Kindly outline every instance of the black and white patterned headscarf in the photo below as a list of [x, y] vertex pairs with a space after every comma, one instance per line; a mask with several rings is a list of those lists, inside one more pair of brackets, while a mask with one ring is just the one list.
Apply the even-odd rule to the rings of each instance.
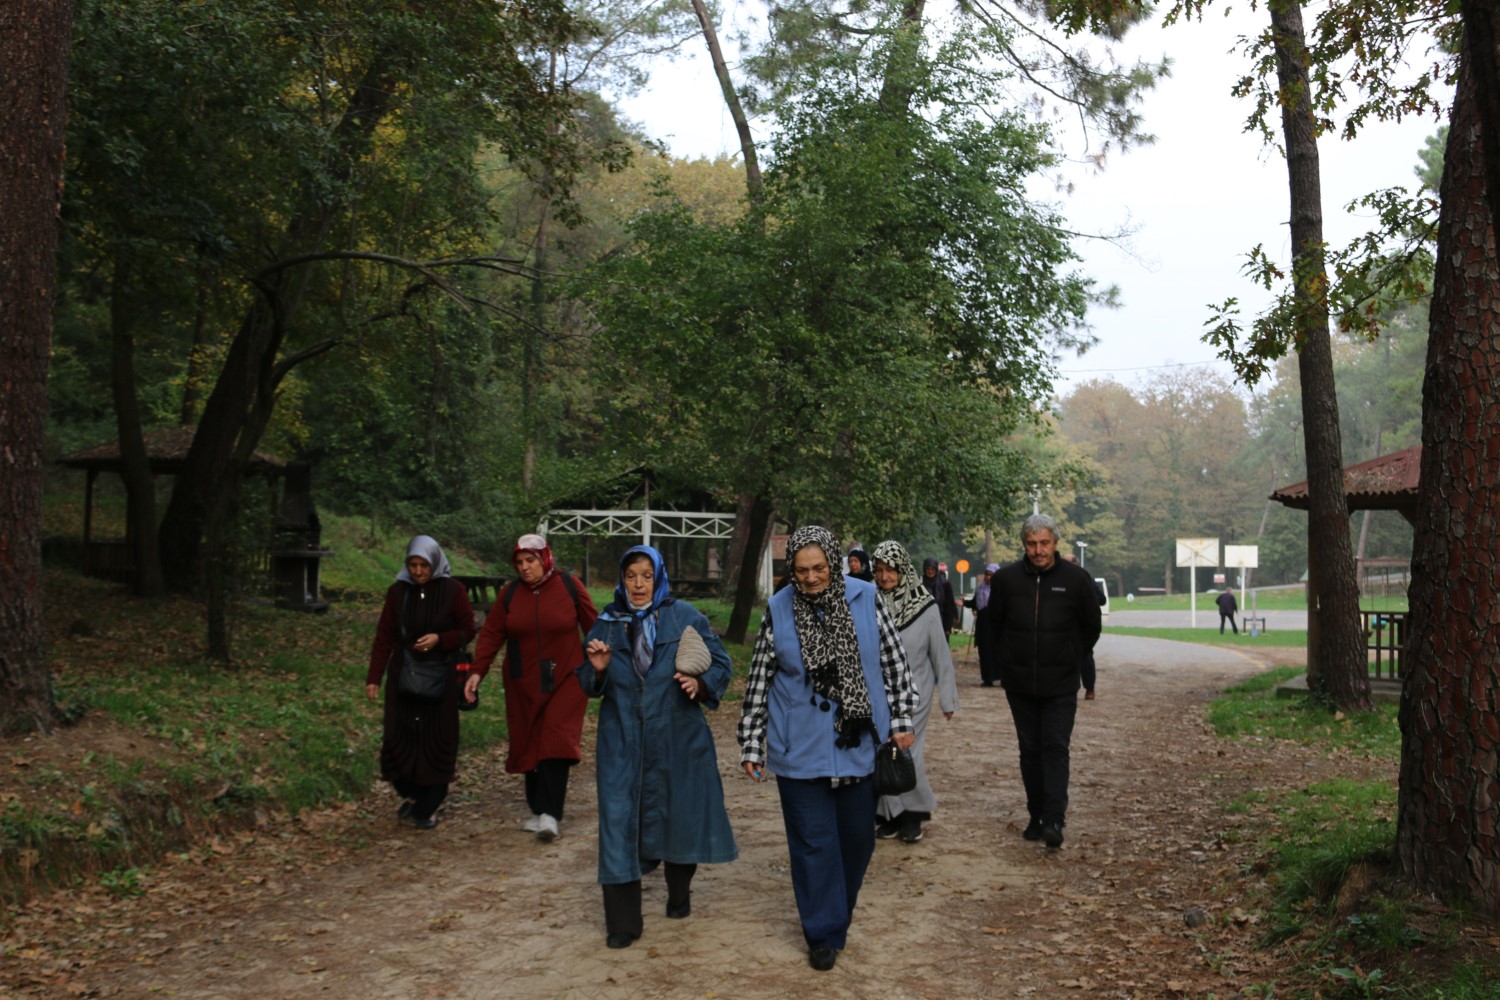
[[833, 719], [839, 747], [857, 747], [865, 731], [875, 735], [869, 693], [863, 672], [855, 626], [845, 596], [844, 576], [839, 571], [842, 555], [837, 541], [828, 529], [815, 525], [808, 525], [797, 529], [788, 539], [786, 554], [788, 566], [792, 566], [796, 552], [811, 545], [821, 549], [829, 566], [829, 585], [817, 594], [806, 594], [794, 583], [793, 618], [803, 661], [815, 694], [814, 701], [833, 702], [838, 706]]
[[880, 591], [880, 595], [892, 617], [898, 629], [904, 629], [916, 619], [926, 608], [935, 604], [933, 597], [923, 583], [908, 553], [901, 544], [893, 540], [886, 540], [877, 545], [874, 551], [874, 559], [895, 569], [899, 577], [893, 589]]

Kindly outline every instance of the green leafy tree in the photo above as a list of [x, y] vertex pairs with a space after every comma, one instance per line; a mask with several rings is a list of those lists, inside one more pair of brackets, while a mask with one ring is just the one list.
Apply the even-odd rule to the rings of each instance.
[[1065, 271], [1072, 256], [1055, 216], [1022, 196], [1024, 179], [1047, 162], [1042, 133], [1012, 116], [980, 117], [973, 110], [990, 102], [972, 49], [961, 44], [933, 55], [926, 77], [913, 82], [913, 103], [929, 114], [892, 113], [866, 93], [867, 72], [831, 76], [782, 114], [761, 210], [732, 227], [705, 226], [670, 204], [637, 220], [635, 247], [600, 268], [593, 303], [610, 361], [598, 366], [621, 428], [634, 452], [710, 470], [734, 492], [760, 497], [793, 521], [813, 517], [868, 534], [929, 512], [990, 516], [1006, 495], [1020, 503], [1017, 483], [1029, 481], [1004, 439], [1048, 393], [1051, 351], [1072, 342], [1091, 292], [1087, 282]]

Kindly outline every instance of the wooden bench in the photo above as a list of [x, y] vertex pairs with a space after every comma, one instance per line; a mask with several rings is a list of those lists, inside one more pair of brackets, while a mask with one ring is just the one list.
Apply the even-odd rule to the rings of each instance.
[[454, 575], [454, 578], [464, 585], [471, 605], [476, 615], [486, 614], [497, 598], [500, 590], [509, 581], [509, 577], [468, 575]]

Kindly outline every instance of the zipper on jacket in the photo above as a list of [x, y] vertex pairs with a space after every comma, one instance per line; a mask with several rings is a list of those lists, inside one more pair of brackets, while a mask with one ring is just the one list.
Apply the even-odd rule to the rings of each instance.
[[1039, 681], [1039, 671], [1038, 667], [1039, 649], [1040, 603], [1042, 576], [1039, 572], [1036, 577], [1033, 630], [1033, 696], [1037, 693]]

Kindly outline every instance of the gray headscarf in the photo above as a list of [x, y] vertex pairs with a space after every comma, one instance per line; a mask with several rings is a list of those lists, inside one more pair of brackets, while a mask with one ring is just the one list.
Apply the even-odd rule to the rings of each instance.
[[414, 556], [424, 559], [432, 568], [432, 580], [451, 576], [451, 568], [438, 542], [429, 535], [417, 535], [412, 538], [408, 545], [402, 568], [395, 579], [409, 583], [415, 583], [405, 567], [405, 561]]

